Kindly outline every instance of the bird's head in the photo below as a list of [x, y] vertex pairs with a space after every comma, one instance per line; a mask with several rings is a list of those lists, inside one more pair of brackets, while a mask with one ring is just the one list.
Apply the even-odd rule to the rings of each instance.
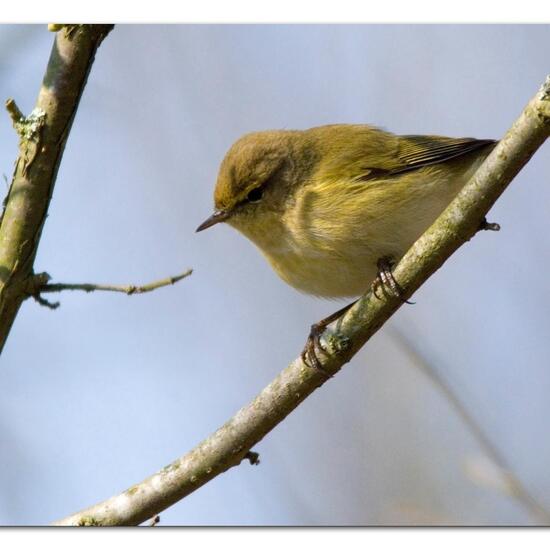
[[267, 214], [282, 215], [287, 207], [287, 201], [291, 200], [292, 190], [303, 172], [296, 158], [303, 158], [303, 154], [297, 157], [296, 152], [300, 142], [300, 131], [280, 131], [257, 132], [245, 135], [232, 145], [221, 164], [214, 193], [214, 213], [198, 227], [196, 231], [201, 231], [220, 222], [226, 222], [243, 231], [251, 225], [260, 224]]

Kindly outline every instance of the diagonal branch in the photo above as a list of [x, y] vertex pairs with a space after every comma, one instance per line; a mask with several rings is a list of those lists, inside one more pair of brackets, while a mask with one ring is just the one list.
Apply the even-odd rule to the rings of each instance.
[[[326, 380], [322, 372], [306, 367], [299, 357], [277, 376], [252, 402], [241, 409], [225, 424], [191, 451], [153, 475], [124, 492], [96, 505], [58, 521], [57, 525], [138, 525], [189, 494], [218, 475], [241, 462], [252, 446], [256, 444]], [[510, 182], [550, 134], [550, 77], [527, 106], [512, 127], [471, 179], [436, 221], [409, 250], [395, 268], [394, 275], [407, 298], [445, 262], [456, 249], [473, 237], [488, 211]], [[370, 291], [354, 305], [325, 339], [332, 352], [320, 358], [323, 369], [333, 374], [339, 371], [402, 304], [402, 300], [388, 296], [378, 300]]]
[[34, 261], [66, 141], [98, 47], [113, 25], [69, 25], [60, 27], [56, 35], [52, 51], [34, 110], [28, 117], [24, 117], [13, 100], [7, 100], [6, 107], [19, 137], [19, 154], [0, 223], [0, 351], [2, 350], [20, 306], [26, 297], [25, 290], [28, 278], [32, 276]]
[[432, 366], [424, 360], [407, 337], [397, 330], [392, 330], [393, 338], [410, 359], [412, 364], [420, 370], [441, 392], [475, 438], [485, 454], [498, 469], [509, 493], [513, 497], [526, 508], [532, 518], [543, 525], [550, 525], [550, 513], [534, 498], [516, 475], [501, 452], [494, 444], [446, 381], [442, 378]]

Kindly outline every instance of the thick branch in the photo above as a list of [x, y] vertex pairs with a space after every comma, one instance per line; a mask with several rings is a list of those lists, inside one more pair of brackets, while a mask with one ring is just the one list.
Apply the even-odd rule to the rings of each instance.
[[32, 274], [34, 260], [65, 145], [97, 48], [111, 29], [112, 25], [74, 25], [61, 28], [57, 33], [34, 111], [27, 117], [23, 117], [13, 100], [8, 100], [6, 106], [20, 139], [18, 157], [0, 226], [0, 351], [2, 350], [19, 308], [26, 295], [24, 291], [28, 279]]
[[[320, 372], [305, 366], [301, 359], [296, 359], [248, 405], [244, 407], [224, 425], [190, 452], [150, 477], [119, 495], [59, 521], [58, 525], [135, 525], [143, 522], [189, 494], [216, 476], [241, 462], [251, 448], [265, 436], [309, 395], [326, 381], [326, 377]], [[550, 133], [550, 78], [528, 105], [510, 130], [463, 189], [436, 221], [405, 255], [393, 273], [407, 298], [459, 247], [474, 235], [488, 211], [506, 187]], [[334, 374], [350, 359], [402, 304], [401, 300], [387, 296], [379, 300], [369, 292], [358, 301], [325, 339], [333, 353], [320, 357], [323, 369]]]

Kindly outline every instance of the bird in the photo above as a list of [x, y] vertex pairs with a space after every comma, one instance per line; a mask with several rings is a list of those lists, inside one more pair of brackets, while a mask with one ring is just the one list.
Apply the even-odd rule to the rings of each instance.
[[[304, 293], [330, 299], [357, 298], [371, 288], [376, 295], [380, 285], [392, 295], [400, 297], [401, 291], [392, 274], [391, 268], [436, 219], [491, 152], [497, 142], [491, 139], [456, 138], [433, 135], [397, 135], [367, 124], [333, 124], [302, 130], [267, 130], [245, 134], [231, 146], [221, 163], [214, 191], [214, 213], [198, 226], [197, 233], [223, 221], [236, 229], [256, 245], [279, 276], [292, 287]], [[312, 326], [301, 358], [311, 367], [322, 368], [316, 350], [325, 351], [320, 338], [326, 327], [344, 314], [356, 302], [352, 302]], [[497, 229], [498, 225], [481, 220], [480, 229]]]

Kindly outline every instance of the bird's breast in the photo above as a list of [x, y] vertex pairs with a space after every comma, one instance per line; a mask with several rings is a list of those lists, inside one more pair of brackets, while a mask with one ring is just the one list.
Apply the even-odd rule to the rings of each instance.
[[334, 298], [359, 296], [367, 290], [377, 274], [376, 264], [380, 258], [389, 256], [398, 261], [420, 235], [429, 227], [461, 187], [469, 174], [449, 174], [444, 166], [434, 166], [405, 175], [366, 182], [350, 180], [343, 182], [324, 180], [302, 186], [282, 214], [271, 214], [259, 228], [255, 225], [239, 229], [259, 247], [277, 273], [289, 284], [301, 291], [318, 296]]
[[257, 245], [278, 275], [287, 283], [302, 292], [326, 298], [340, 298], [357, 296], [363, 293], [376, 275], [376, 260], [364, 238], [356, 239], [355, 243], [350, 242], [344, 247], [330, 224], [308, 223], [293, 207], [286, 214], [268, 220], [259, 227], [239, 227], [241, 232]]

